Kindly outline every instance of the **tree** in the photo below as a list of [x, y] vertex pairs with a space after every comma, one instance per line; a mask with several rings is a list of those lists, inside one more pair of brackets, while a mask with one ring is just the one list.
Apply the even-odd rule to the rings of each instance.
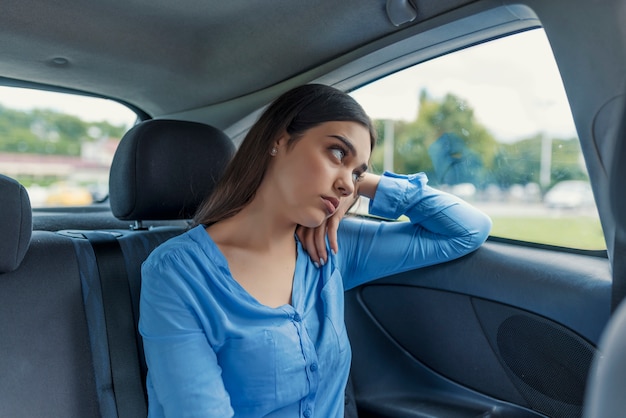
[[19, 111], [0, 106], [0, 152], [30, 153], [39, 154], [79, 156], [81, 151], [81, 143], [94, 141], [103, 138], [121, 138], [128, 127], [122, 125], [116, 126], [106, 122], [86, 122], [77, 117], [50, 110], [37, 109], [30, 111]]
[[[409, 173], [423, 171], [427, 173], [433, 183], [437, 182], [437, 174], [428, 151], [432, 144], [445, 134], [453, 135], [461, 139], [472, 156], [474, 163], [479, 161], [481, 167], [491, 168], [497, 148], [497, 142], [484, 126], [476, 120], [473, 110], [466, 101], [452, 94], [447, 94], [441, 101], [430, 97], [425, 89], [420, 93], [419, 102], [419, 109], [415, 120], [411, 122], [395, 121], [395, 136], [394, 171], [402, 173]], [[382, 167], [382, 145], [372, 154], [372, 164], [375, 169]], [[382, 133], [382, 121], [377, 121], [376, 125], [380, 138]], [[476, 183], [481, 183], [484, 176], [476, 174], [475, 179]]]
[[[511, 143], [499, 143], [475, 117], [473, 108], [464, 100], [450, 93], [438, 100], [431, 97], [424, 89], [419, 96], [419, 110], [414, 121], [394, 121], [394, 171], [401, 173], [426, 172], [432, 184], [455, 184], [461, 182], [470, 182], [479, 187], [492, 183], [505, 189], [515, 184], [540, 183], [542, 142], [545, 138], [542, 133]], [[582, 156], [578, 138], [551, 139], [552, 149], [550, 171], [550, 186], [559, 181], [573, 179], [587, 179], [586, 170], [581, 161]], [[374, 121], [380, 140], [372, 155], [372, 167], [375, 172], [381, 172], [383, 165], [384, 133], [384, 121]]]
[[[505, 188], [515, 184], [540, 183], [541, 145], [543, 138], [542, 133], [510, 144], [500, 144], [494, 160], [493, 181], [501, 187]], [[552, 154], [550, 172], [551, 181], [548, 188], [560, 181], [567, 180], [587, 180], [588, 176], [581, 160], [582, 156], [578, 138], [552, 139]]]

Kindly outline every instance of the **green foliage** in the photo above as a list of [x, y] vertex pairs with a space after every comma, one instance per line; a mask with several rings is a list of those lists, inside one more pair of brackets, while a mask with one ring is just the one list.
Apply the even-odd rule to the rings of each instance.
[[[448, 94], [440, 101], [432, 99], [425, 90], [420, 93], [419, 112], [414, 121], [410, 122], [396, 121], [394, 129], [395, 136], [394, 171], [402, 173], [409, 173], [423, 171], [430, 174], [434, 174], [434, 166], [428, 153], [429, 147], [444, 134], [454, 134], [464, 141], [468, 149], [480, 156], [484, 167], [491, 167], [497, 144], [492, 135], [475, 118], [473, 108], [465, 101], [452, 94]], [[384, 133], [382, 121], [376, 121], [381, 145], [372, 155], [372, 167], [380, 171], [383, 165], [383, 155]]]
[[[514, 184], [540, 183], [540, 171], [542, 142], [547, 139], [540, 135], [510, 144], [500, 144], [494, 159], [494, 182], [504, 188]], [[582, 163], [582, 156], [579, 142], [577, 138], [568, 139], [551, 139], [551, 146], [550, 183], [547, 188], [559, 181], [568, 180], [584, 180], [588, 179]]]
[[[464, 100], [452, 94], [448, 94], [441, 100], [431, 98], [425, 90], [420, 93], [418, 114], [413, 122], [394, 121], [394, 164], [393, 171], [400, 173], [427, 172], [432, 184], [443, 183], [454, 184], [440, 172], [438, 173], [429, 154], [435, 142], [451, 136], [463, 140], [464, 147], [451, 147], [448, 158], [452, 161], [448, 169], [458, 162], [457, 170], [461, 169], [466, 182], [470, 182], [479, 188], [491, 183], [506, 188], [514, 184], [540, 183], [542, 142], [546, 139], [541, 134], [512, 143], [504, 143], [497, 140], [475, 117], [473, 108]], [[551, 139], [552, 151], [550, 170], [550, 185], [562, 180], [575, 179], [588, 179], [583, 165], [579, 142], [577, 138], [561, 139]], [[372, 169], [376, 172], [382, 172], [384, 159], [384, 121], [377, 120], [375, 124], [379, 137], [379, 144], [372, 154]], [[439, 144], [439, 150], [453, 143], [448, 140], [449, 144]]]
[[491, 234], [493, 236], [552, 245], [588, 250], [602, 250], [607, 248], [599, 218], [587, 216], [573, 216], [569, 216], [531, 217], [533, 218], [514, 216], [491, 216], [493, 223]]
[[552, 180], [552, 184], [565, 180], [588, 180], [580, 146], [579, 138], [571, 138], [569, 139], [554, 139], [552, 142], [552, 166], [551, 170]]
[[22, 111], [10, 109], [0, 105], [0, 152], [5, 152], [79, 156], [81, 149], [81, 143], [94, 141], [106, 138], [121, 138], [128, 127], [121, 125], [116, 126], [106, 122], [85, 122], [77, 117], [50, 110], [37, 109], [30, 111]]

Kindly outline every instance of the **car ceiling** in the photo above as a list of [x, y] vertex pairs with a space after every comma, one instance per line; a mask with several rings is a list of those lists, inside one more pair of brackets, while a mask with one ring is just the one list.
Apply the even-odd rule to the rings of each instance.
[[[69, 88], [114, 98], [137, 107], [154, 118], [226, 102], [282, 82], [328, 62], [337, 57], [398, 30], [387, 17], [384, 0], [320, 0], [313, 2], [277, 0], [271, 2], [191, 0], [114, 0], [102, 1], [68, 0], [61, 2], [42, 0], [5, 0], [0, 17], [1, 44], [0, 77]], [[465, 0], [417, 1], [418, 16], [414, 24], [470, 2]]]

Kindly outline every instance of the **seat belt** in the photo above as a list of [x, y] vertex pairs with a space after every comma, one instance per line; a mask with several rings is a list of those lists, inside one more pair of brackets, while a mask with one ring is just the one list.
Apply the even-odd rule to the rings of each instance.
[[108, 344], [113, 390], [118, 418], [142, 418], [147, 416], [147, 404], [143, 382], [141, 377], [136, 322], [134, 317], [130, 290], [124, 257], [119, 242], [113, 234], [105, 232], [84, 232], [83, 234], [89, 241], [94, 251], [99, 271]]

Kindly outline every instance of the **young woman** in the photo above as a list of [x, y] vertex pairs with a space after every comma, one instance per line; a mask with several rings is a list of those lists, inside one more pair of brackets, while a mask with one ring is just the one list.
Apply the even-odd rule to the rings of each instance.
[[[249, 132], [216, 189], [196, 215], [196, 227], [160, 246], [143, 265], [140, 325], [148, 368], [149, 416], [154, 417], [343, 417], [344, 392], [352, 356], [344, 323], [343, 291], [383, 276], [457, 258], [478, 248], [485, 241], [491, 226], [489, 218], [463, 201], [427, 186], [425, 174], [377, 176], [366, 171], [376, 136], [369, 117], [349, 95], [325, 85], [305, 85], [287, 92], [272, 103]], [[394, 219], [404, 214], [411, 222], [377, 222], [343, 216], [358, 195], [370, 197], [370, 214]]]

